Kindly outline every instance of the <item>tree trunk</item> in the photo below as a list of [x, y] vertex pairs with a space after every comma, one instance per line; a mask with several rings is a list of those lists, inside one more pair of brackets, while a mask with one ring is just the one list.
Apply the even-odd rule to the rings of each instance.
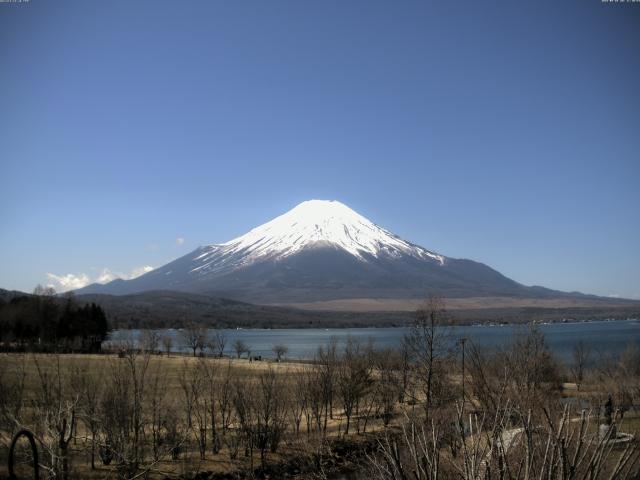
[[92, 431], [91, 451], [91, 470], [95, 470], [95, 431]]

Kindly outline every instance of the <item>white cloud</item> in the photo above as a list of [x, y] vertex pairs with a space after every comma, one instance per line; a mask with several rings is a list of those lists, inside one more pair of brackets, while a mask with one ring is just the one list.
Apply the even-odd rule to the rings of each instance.
[[145, 266], [137, 267], [133, 269], [128, 277], [128, 279], [132, 279], [140, 276], [153, 270], [155, 268], [146, 264]]
[[106, 268], [103, 268], [100, 274], [95, 281], [98, 283], [107, 283], [117, 278], [119, 278], [119, 275], [113, 272], [108, 268], [104, 267]]
[[176, 245], [180, 246], [184, 244], [185, 240], [183, 237], [178, 237], [176, 240]]
[[58, 275], [51, 273], [46, 273], [48, 280], [47, 287], [51, 287], [59, 292], [63, 292], [82, 288], [92, 283], [99, 283], [104, 284], [119, 278], [129, 280], [140, 276], [154, 269], [154, 267], [147, 265], [132, 268], [131, 273], [114, 272], [105, 266], [94, 279], [85, 273]]
[[52, 273], [47, 273], [47, 278], [50, 280], [47, 286], [56, 289], [56, 291], [66, 291], [81, 288], [91, 283], [89, 276], [83, 273], [77, 275], [73, 274], [60, 275], [56, 275]]

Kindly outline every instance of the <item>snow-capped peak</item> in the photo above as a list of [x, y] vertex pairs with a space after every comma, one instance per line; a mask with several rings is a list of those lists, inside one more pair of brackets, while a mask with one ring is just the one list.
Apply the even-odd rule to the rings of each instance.
[[343, 249], [361, 260], [366, 260], [367, 254], [376, 257], [383, 255], [393, 256], [408, 255], [420, 258], [429, 258], [443, 264], [445, 258], [405, 241], [388, 231], [378, 226], [339, 201], [310, 200], [301, 203], [286, 213], [226, 243], [205, 247], [203, 252], [195, 259], [203, 263], [193, 271], [203, 269], [209, 271], [213, 269], [244, 265], [263, 259], [275, 259], [289, 256], [303, 249], [318, 246], [332, 246]]

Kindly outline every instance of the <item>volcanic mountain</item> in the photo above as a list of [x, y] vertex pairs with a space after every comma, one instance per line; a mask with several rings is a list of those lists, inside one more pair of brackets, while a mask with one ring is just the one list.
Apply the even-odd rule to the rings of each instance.
[[318, 302], [351, 299], [417, 299], [431, 293], [450, 298], [480, 297], [551, 298], [576, 296], [539, 287], [528, 287], [506, 277], [488, 266], [471, 260], [450, 258], [406, 241], [372, 222], [338, 201], [310, 200], [302, 203], [286, 213], [226, 243], [203, 246], [182, 257], [132, 280], [116, 280], [103, 285], [95, 283], [76, 292], [81, 293], [129, 294], [153, 290], [171, 290], [230, 298], [257, 303], [286, 303]]

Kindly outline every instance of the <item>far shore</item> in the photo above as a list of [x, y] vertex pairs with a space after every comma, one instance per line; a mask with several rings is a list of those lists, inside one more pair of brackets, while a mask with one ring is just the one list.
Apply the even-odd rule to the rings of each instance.
[[[601, 297], [587, 298], [527, 298], [502, 297], [467, 297], [463, 298], [445, 298], [446, 308], [450, 311], [509, 309], [533, 308], [542, 309], [565, 309], [574, 308], [587, 309], [609, 307], [635, 307], [640, 308], [640, 301], [613, 298], [605, 300]], [[375, 298], [350, 298], [343, 299], [309, 302], [275, 303], [268, 305], [283, 307], [289, 307], [315, 311], [356, 312], [370, 313], [377, 312], [411, 312], [420, 308], [425, 299]]]

